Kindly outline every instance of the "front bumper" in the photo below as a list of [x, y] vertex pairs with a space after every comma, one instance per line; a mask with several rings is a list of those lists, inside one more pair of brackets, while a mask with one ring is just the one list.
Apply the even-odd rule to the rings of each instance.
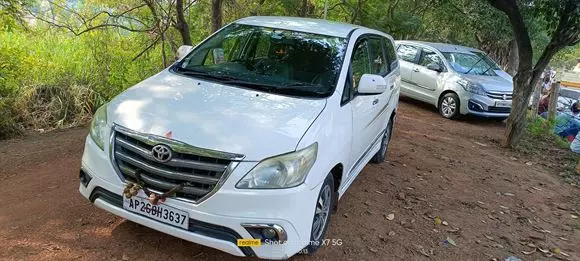
[[[213, 195], [199, 204], [195, 204], [175, 199], [168, 198], [164, 204], [188, 212], [190, 219], [190, 226], [187, 230], [162, 223], [141, 215], [124, 210], [122, 206], [122, 193], [125, 184], [115, 171], [108, 155], [97, 147], [90, 137], [86, 138], [81, 170], [90, 177], [88, 182], [80, 184], [79, 189], [80, 193], [100, 208], [134, 222], [173, 236], [196, 243], [221, 250], [236, 256], [255, 256], [270, 259], [286, 259], [300, 251], [308, 244], [316, 200], [321, 184], [311, 189], [304, 185], [293, 188], [280, 190], [244, 190], [236, 189], [235, 185], [240, 178], [258, 163], [256, 162], [240, 162], [220, 189]], [[286, 244], [265, 244], [255, 247], [237, 247], [237, 239], [252, 239], [252, 236], [241, 224], [271, 224], [283, 227], [287, 240]]]
[[480, 95], [468, 93], [464, 92], [460, 97], [460, 107], [461, 105], [460, 113], [465, 115], [466, 114], [470, 114], [482, 117], [495, 118], [506, 118], [510, 115], [511, 108], [507, 107], [497, 107], [496, 102], [504, 100], [496, 100], [484, 95]]

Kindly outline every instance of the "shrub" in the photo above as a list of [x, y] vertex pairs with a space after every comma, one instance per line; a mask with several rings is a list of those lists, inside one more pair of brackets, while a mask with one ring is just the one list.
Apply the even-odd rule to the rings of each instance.
[[0, 31], [0, 138], [5, 138], [27, 128], [50, 130], [48, 129], [69, 127], [85, 123], [98, 107], [127, 88], [152, 75], [161, 69], [160, 58], [160, 50], [155, 49], [133, 61], [134, 56], [147, 44], [147, 36], [143, 34], [120, 33], [113, 30], [95, 31], [76, 37], [64, 32], [46, 28], [39, 28], [37, 32], [7, 31]]

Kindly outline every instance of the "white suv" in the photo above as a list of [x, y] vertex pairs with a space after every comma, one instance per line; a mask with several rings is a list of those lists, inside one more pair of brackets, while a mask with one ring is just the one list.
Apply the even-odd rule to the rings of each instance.
[[183, 239], [218, 249], [237, 256], [257, 256], [261, 258], [285, 259], [301, 251], [312, 253], [322, 244], [331, 213], [337, 201], [369, 161], [380, 162], [385, 158], [394, 122], [399, 95], [400, 75], [393, 40], [388, 34], [358, 26], [320, 20], [280, 17], [250, 17], [235, 22], [221, 29], [194, 48], [182, 46], [178, 53], [183, 55], [174, 65], [127, 90], [97, 110], [85, 146], [80, 174], [80, 193], [100, 208], [140, 224]]

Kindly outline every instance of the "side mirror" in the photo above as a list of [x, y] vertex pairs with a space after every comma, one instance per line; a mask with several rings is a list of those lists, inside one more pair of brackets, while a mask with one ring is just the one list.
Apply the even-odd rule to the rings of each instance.
[[387, 83], [385, 79], [381, 76], [380, 75], [368, 74], [364, 74], [361, 78], [358, 85], [358, 93], [363, 94], [380, 94], [384, 92], [387, 88]]
[[186, 56], [193, 48], [192, 46], [188, 45], [183, 45], [179, 47], [177, 51], [177, 60], [180, 60]]
[[432, 64], [427, 65], [427, 69], [439, 72], [442, 72], [443, 70], [443, 69], [439, 64], [435, 63], [430, 63]]

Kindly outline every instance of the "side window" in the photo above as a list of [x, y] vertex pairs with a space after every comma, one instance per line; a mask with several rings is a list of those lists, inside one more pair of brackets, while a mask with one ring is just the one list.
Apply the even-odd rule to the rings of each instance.
[[394, 46], [390, 39], [387, 38], [383, 38], [385, 49], [388, 65], [389, 63], [389, 72], [393, 71], [394, 70], [398, 67], [398, 62]]
[[268, 52], [270, 48], [270, 38], [266, 35], [262, 35], [258, 38], [256, 48], [256, 50], [254, 55], [254, 59], [266, 59], [268, 56]]
[[384, 50], [382, 43], [380, 38], [373, 38], [368, 39], [370, 49], [371, 65], [371, 73], [384, 76], [388, 73], [388, 63], [385, 57]]
[[397, 54], [399, 58], [405, 61], [411, 62], [413, 63], [415, 62], [415, 58], [418, 52], [418, 48], [413, 46], [405, 45], [400, 45], [397, 51]]
[[368, 39], [363, 39], [356, 43], [353, 53], [351, 61], [352, 75], [352, 84], [356, 94], [357, 87], [358, 83], [363, 74], [370, 74], [372, 73], [371, 69], [369, 52], [368, 51]]
[[444, 67], [443, 63], [440, 58], [435, 52], [425, 49], [423, 49], [419, 60], [419, 65], [427, 67], [428, 65], [433, 64], [437, 64], [442, 68]]

